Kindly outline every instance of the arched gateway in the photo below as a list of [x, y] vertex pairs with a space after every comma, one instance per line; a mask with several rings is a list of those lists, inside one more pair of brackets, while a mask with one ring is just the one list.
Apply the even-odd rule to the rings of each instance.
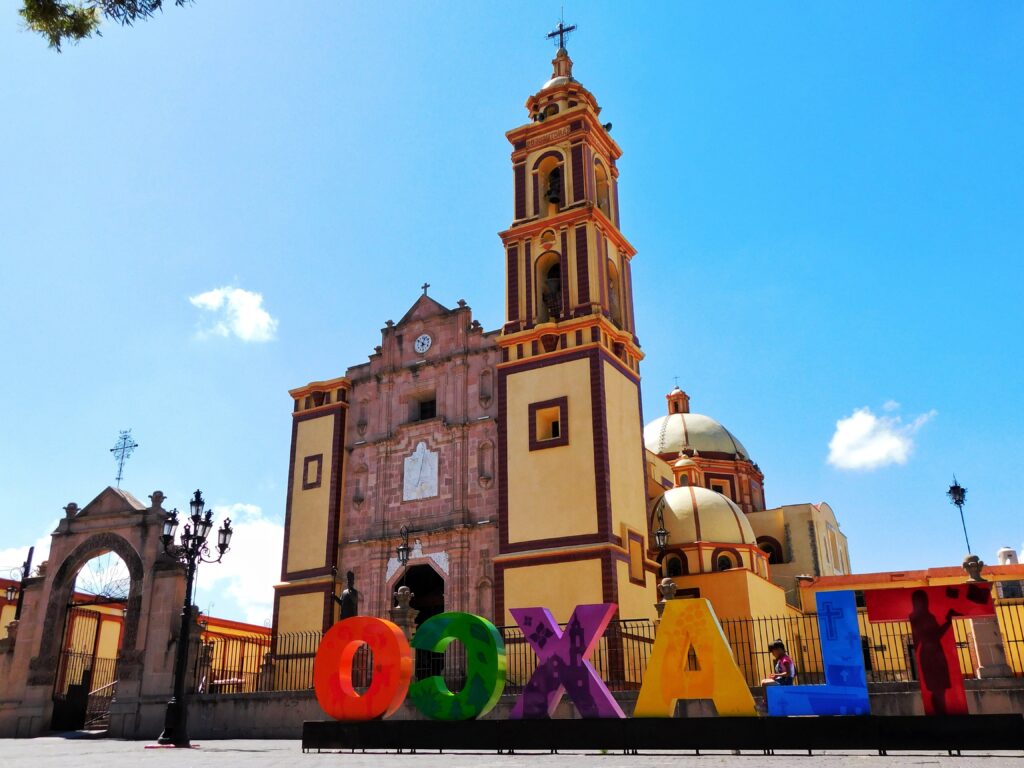
[[[164, 495], [155, 490], [148, 507], [126, 491], [108, 487], [82, 509], [72, 502], [65, 507], [65, 515], [53, 533], [48, 561], [25, 583], [22, 616], [0, 652], [0, 736], [35, 736], [54, 728], [81, 727], [80, 708], [88, 698], [93, 680], [108, 695], [115, 688], [117, 694], [107, 717], [109, 735], [125, 738], [157, 735], [161, 729], [166, 699], [170, 695], [180, 607], [184, 598], [184, 576], [176, 562], [164, 555], [160, 535], [167, 513], [162, 506]], [[87, 563], [109, 553], [117, 555], [127, 572], [127, 584], [120, 586], [115, 597], [100, 594], [84, 599], [76, 590], [76, 579]], [[108, 653], [110, 670], [99, 681], [95, 659], [100, 636], [101, 619], [112, 617], [122, 624]], [[74, 647], [84, 634], [74, 628], [83, 617], [95, 621], [97, 640], [82, 649]], [[68, 660], [73, 656], [87, 657], [75, 665]]]

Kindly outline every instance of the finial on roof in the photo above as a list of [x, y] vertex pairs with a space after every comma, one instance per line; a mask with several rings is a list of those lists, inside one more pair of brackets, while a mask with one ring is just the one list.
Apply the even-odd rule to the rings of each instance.
[[428, 287], [429, 289], [430, 285], [427, 281], [421, 287], [423, 291], [423, 295], [427, 295]]

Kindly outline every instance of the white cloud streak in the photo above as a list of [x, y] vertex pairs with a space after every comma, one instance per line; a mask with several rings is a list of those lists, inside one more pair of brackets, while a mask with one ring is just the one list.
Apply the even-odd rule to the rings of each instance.
[[204, 312], [204, 320], [197, 334], [200, 339], [212, 336], [229, 337], [233, 336], [245, 342], [266, 342], [275, 339], [278, 321], [263, 308], [263, 294], [234, 287], [221, 287], [188, 298], [190, 303]]
[[[867, 406], [855, 410], [850, 416], [837, 420], [835, 431], [829, 443], [828, 463], [837, 468], [845, 470], [872, 470], [895, 464], [902, 465], [906, 463], [914, 447], [914, 438], [917, 432], [938, 413], [934, 409], [905, 423], [900, 415], [877, 415]], [[886, 413], [894, 413], [900, 405], [891, 399], [882, 406]]]
[[48, 557], [51, 540], [51, 533], [57, 527], [58, 521], [54, 520], [46, 530], [33, 544], [11, 547], [0, 549], [0, 577], [9, 578], [17, 578], [17, 576], [8, 572], [12, 569], [20, 568], [26, 559], [30, 545], [35, 547], [32, 566], [33, 570]]
[[[234, 531], [231, 549], [218, 565], [204, 566], [200, 569], [199, 585], [207, 598], [213, 598], [212, 615], [219, 616], [226, 612], [224, 603], [218, 606], [217, 595], [221, 593], [238, 606], [247, 622], [262, 625], [271, 619], [273, 606], [273, 585], [279, 581], [284, 530], [282, 525], [264, 516], [260, 507], [250, 504], [237, 503], [214, 507], [215, 520], [221, 521], [226, 516], [231, 518]], [[196, 601], [205, 612], [207, 607], [201, 599]]]

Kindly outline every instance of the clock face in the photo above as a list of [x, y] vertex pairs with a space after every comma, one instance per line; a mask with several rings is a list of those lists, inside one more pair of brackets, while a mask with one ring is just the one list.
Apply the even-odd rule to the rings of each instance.
[[423, 354], [427, 352], [431, 346], [432, 342], [430, 335], [426, 334], [421, 334], [415, 341], [414, 346], [416, 353]]

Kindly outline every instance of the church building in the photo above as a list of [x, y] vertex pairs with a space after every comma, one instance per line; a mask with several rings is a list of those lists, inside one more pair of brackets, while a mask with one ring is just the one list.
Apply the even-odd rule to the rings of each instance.
[[[810, 508], [766, 510], [763, 474], [737, 439], [711, 418], [689, 412], [689, 397], [678, 388], [668, 395], [668, 414], [642, 427], [640, 379], [642, 352], [634, 320], [631, 261], [636, 252], [620, 228], [618, 162], [621, 154], [594, 95], [573, 77], [573, 62], [560, 46], [550, 79], [526, 102], [528, 121], [505, 134], [511, 146], [511, 225], [503, 231], [505, 321], [499, 330], [485, 331], [462, 299], [449, 309], [424, 292], [397, 323], [388, 320], [369, 362], [349, 367], [344, 375], [291, 390], [293, 420], [281, 581], [275, 593], [274, 632], [324, 631], [339, 618], [336, 598], [353, 572], [361, 614], [386, 616], [398, 586], [411, 588], [420, 622], [443, 610], [469, 611], [509, 625], [509, 608], [543, 605], [564, 622], [578, 603], [616, 602], [622, 618], [652, 618], [662, 577], [699, 581], [681, 587], [708, 597], [737, 591], [736, 579], [745, 579], [739, 612], [752, 616], [751, 600], [766, 600], [765, 609], [783, 610], [797, 570], [824, 576], [849, 570], [845, 547], [832, 513]], [[818, 568], [825, 541], [835, 541], [833, 570]], [[815, 526], [835, 528], [834, 540], [821, 539]], [[664, 547], [655, 545], [654, 531], [668, 531]]]

